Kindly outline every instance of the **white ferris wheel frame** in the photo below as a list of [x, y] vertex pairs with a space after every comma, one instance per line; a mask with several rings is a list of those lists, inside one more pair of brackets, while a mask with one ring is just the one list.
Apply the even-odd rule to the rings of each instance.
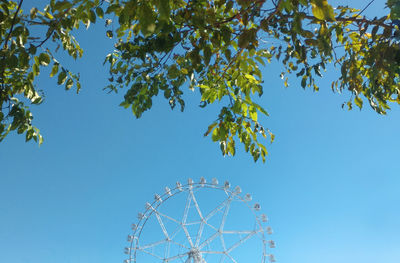
[[[153, 203], [146, 203], [145, 212], [137, 214], [139, 220], [137, 224], [132, 224], [133, 233], [128, 238], [129, 246], [125, 248], [125, 254], [129, 255], [128, 259], [124, 260], [124, 263], [148, 263], [146, 262], [137, 262], [136, 257], [136, 253], [141, 252], [150, 255], [160, 260], [159, 262], [166, 263], [180, 258], [184, 263], [207, 263], [201, 255], [208, 254], [218, 254], [225, 255], [232, 263], [239, 263], [229, 253], [231, 252], [252, 237], [258, 235], [262, 244], [262, 256], [261, 263], [269, 262], [275, 262], [274, 254], [267, 253], [267, 245], [271, 248], [275, 248], [275, 242], [271, 240], [266, 241], [265, 234], [272, 235], [272, 230], [270, 226], [264, 227], [263, 224], [268, 220], [265, 214], [259, 214], [260, 206], [257, 202], [253, 206], [249, 205], [252, 199], [250, 194], [241, 197], [241, 188], [237, 185], [232, 191], [230, 188], [230, 183], [226, 181], [222, 186], [218, 185], [218, 180], [213, 178], [211, 183], [207, 183], [203, 176], [198, 183], [194, 182], [192, 179], [188, 179], [188, 183], [183, 185], [179, 182], [176, 183], [176, 187], [172, 189], [165, 187], [165, 192], [161, 195], [155, 194]], [[232, 201], [238, 201], [246, 205], [253, 214], [255, 219], [256, 229], [245, 231], [224, 230], [224, 226], [229, 210]], [[202, 188], [214, 189], [224, 191], [228, 197], [204, 217], [193, 191]], [[182, 192], [187, 192], [186, 202], [183, 216], [181, 221], [174, 218], [159, 211], [158, 208], [167, 200]], [[165, 239], [141, 246], [140, 242], [140, 238], [147, 221], [151, 216], [155, 216], [162, 230]], [[188, 251], [181, 254], [169, 256], [163, 258], [148, 251], [146, 249], [169, 242], [179, 246]], [[163, 222], [162, 218], [167, 218], [181, 226], [186, 236], [189, 247], [173, 240], [174, 236], [169, 234]], [[186, 227], [189, 225], [186, 221], [188, 214], [189, 208], [192, 202], [201, 220], [196, 224], [200, 224], [195, 240], [192, 239]], [[230, 247], [226, 247], [223, 238], [224, 234], [246, 235]], [[219, 228], [216, 228], [206, 222], [218, 212], [220, 212], [223, 207], [225, 207]], [[205, 247], [216, 238], [220, 238], [222, 243], [223, 251], [204, 250]], [[205, 224], [217, 231], [201, 243], [200, 241]]]

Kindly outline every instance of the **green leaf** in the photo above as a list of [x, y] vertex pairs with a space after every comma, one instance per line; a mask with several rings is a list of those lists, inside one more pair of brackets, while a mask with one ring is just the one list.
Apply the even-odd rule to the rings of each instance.
[[17, 56], [13, 55], [9, 58], [8, 63], [11, 69], [12, 68], [16, 68], [18, 65], [18, 60]]
[[149, 3], [144, 2], [140, 9], [139, 10], [139, 14], [138, 14], [140, 29], [144, 36], [147, 36], [153, 33], [155, 29], [155, 15], [153, 10]]
[[37, 14], [38, 10], [36, 7], [32, 7], [34, 8], [31, 8], [30, 13], [30, 18], [31, 20], [35, 19]]
[[258, 104], [254, 102], [251, 103], [262, 113], [267, 116], [269, 116], [268, 112], [262, 107]]
[[19, 57], [19, 65], [22, 67], [29, 67], [29, 54], [24, 50], [23, 50]]
[[66, 90], [68, 90], [72, 88], [73, 84], [73, 80], [72, 79], [68, 79], [65, 86]]
[[168, 78], [174, 79], [178, 77], [180, 73], [180, 72], [175, 64], [174, 64], [170, 66], [168, 70]]
[[76, 84], [77, 88], [76, 91], [78, 94], [81, 88], [81, 85], [79, 81], [77, 81]]
[[249, 113], [251, 119], [256, 122], [258, 118], [258, 116], [257, 112], [254, 108], [250, 108]]
[[59, 1], [54, 5], [54, 9], [58, 11], [62, 12], [67, 9], [70, 8], [71, 8], [72, 4], [70, 1]]
[[29, 48], [29, 52], [31, 55], [35, 55], [37, 50], [37, 48], [33, 45], [31, 44]]
[[352, 110], [352, 103], [349, 101], [347, 102], [348, 110]]
[[230, 49], [226, 49], [224, 53], [225, 56], [228, 62], [229, 61], [231, 60], [232, 53], [231, 55], [231, 50]]
[[46, 66], [50, 63], [50, 56], [46, 53], [41, 53], [39, 56], [39, 61], [41, 65]]
[[313, 39], [306, 39], [304, 40], [306, 45], [311, 46], [318, 46], [318, 42], [319, 43], [317, 40]]
[[29, 128], [26, 133], [26, 140], [25, 140], [26, 142], [32, 139], [32, 138], [34, 134], [34, 132], [33, 128]]
[[59, 73], [58, 78], [58, 85], [60, 85], [64, 84], [65, 80], [66, 82], [67, 76], [67, 75], [65, 71], [63, 69], [63, 71]]
[[40, 73], [40, 70], [38, 64], [37, 65], [36, 63], [32, 65], [32, 71], [35, 77], [36, 76]]
[[89, 19], [91, 23], [95, 23], [96, 21], [96, 16], [95, 12], [91, 9], [88, 14]]
[[249, 74], [245, 74], [245, 77], [252, 83], [258, 83], [258, 82], [255, 77]]
[[39, 146], [43, 143], [43, 139], [42, 135], [39, 134], [37, 135], [38, 139]]
[[388, 0], [387, 3], [387, 5], [390, 9], [390, 18], [393, 20], [398, 20], [400, 17], [400, 1], [396, 0]]
[[107, 30], [106, 32], [106, 36], [110, 38], [113, 38], [113, 32], [111, 30]]
[[208, 65], [210, 61], [212, 55], [212, 51], [209, 45], [207, 45], [204, 50], [203, 53], [204, 51], [204, 61], [206, 65]]
[[248, 31], [244, 31], [239, 37], [238, 42], [238, 46], [241, 48], [245, 48], [249, 45], [250, 41], [250, 33], [249, 35]]
[[157, 5], [159, 13], [160, 20], [168, 21], [170, 17], [171, 13], [171, 9], [169, 0], [160, 0], [158, 1], [157, 2], [158, 5]]
[[265, 64], [264, 60], [260, 57], [256, 56], [255, 58], [261, 65], [265, 66]]
[[307, 6], [308, 5], [308, 1], [306, 0], [299, 0], [300, 4], [304, 5], [302, 6]]
[[118, 106], [121, 106], [125, 108], [126, 110], [129, 106], [130, 107], [131, 104], [129, 102], [125, 101], [124, 101]]
[[357, 96], [356, 96], [354, 100], [355, 104], [361, 109], [363, 105], [363, 102], [361, 98]]
[[58, 72], [59, 68], [59, 64], [58, 63], [54, 63], [54, 64], [51, 71], [50, 76], [51, 77], [55, 76]]
[[275, 139], [275, 134], [273, 134], [269, 129], [268, 132], [270, 136], [271, 139], [270, 142], [273, 143]]
[[217, 124], [216, 122], [214, 124], [213, 122], [210, 126], [209, 124], [207, 131], [204, 133], [204, 137], [208, 136], [213, 129]]
[[301, 81], [301, 85], [303, 89], [307, 86], [306, 85], [307, 77], [305, 76], [304, 75]]
[[214, 142], [219, 140], [220, 135], [219, 134], [220, 128], [218, 127], [214, 129], [212, 133], [212, 141], [214, 141]]
[[102, 8], [101, 7], [97, 7], [96, 9], [96, 13], [99, 18], [103, 18], [104, 16], [104, 12]]
[[313, 15], [318, 19], [320, 20], [335, 21], [335, 15], [334, 10], [332, 6], [328, 4], [327, 0], [311, 0], [312, 10]]
[[222, 38], [225, 43], [225, 44], [229, 44], [231, 40], [231, 35], [232, 33], [229, 27], [223, 27], [221, 31], [222, 35]]

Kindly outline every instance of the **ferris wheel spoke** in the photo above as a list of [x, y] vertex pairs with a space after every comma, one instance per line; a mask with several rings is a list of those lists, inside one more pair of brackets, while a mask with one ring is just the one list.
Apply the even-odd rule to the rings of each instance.
[[177, 220], [167, 215], [162, 213], [157, 210], [155, 210], [155, 213], [172, 221], [178, 224], [182, 223]]
[[228, 253], [225, 254], [232, 262], [237, 263], [237, 261]]
[[179, 227], [173, 232], [172, 232], [171, 236], [171, 240], [172, 240], [178, 235], [182, 228], [179, 222]]
[[142, 250], [140, 251], [146, 254], [150, 255], [157, 258], [161, 260], [163, 260], [163, 258], [151, 252], [144, 250]]
[[222, 231], [224, 227], [226, 219], [227, 216], [230, 208], [231, 202], [232, 201], [231, 196], [228, 200], [227, 204], [226, 202], [224, 213], [222, 217], [220, 227], [220, 231]]
[[240, 245], [242, 244], [247, 240], [256, 234], [256, 232], [255, 232], [248, 234], [248, 235], [241, 239], [230, 247], [227, 251], [229, 253], [239, 246]]
[[156, 217], [159, 223], [160, 227], [161, 227], [164, 234], [167, 239], [169, 239], [169, 236], [164, 224], [160, 216], [156, 213]]
[[188, 253], [182, 253], [184, 254], [179, 254], [172, 257], [166, 258], [163, 259], [163, 262], [169, 262], [176, 259], [181, 259], [188, 255]]
[[221, 235], [221, 233], [217, 231], [216, 233], [215, 233], [210, 237], [204, 241], [203, 242], [200, 246], [197, 247], [200, 249], [201, 249], [205, 246], [211, 242], [216, 238]]
[[186, 237], [191, 247], [195, 246], [193, 244], [192, 238], [191, 240], [190, 234], [187, 229], [185, 225], [183, 223], [182, 226], [183, 231], [184, 229], [185, 235]]
[[225, 252], [227, 250], [226, 247], [224, 238], [222, 234], [219, 236], [222, 247]]
[[251, 234], [255, 233], [253, 234], [260, 232], [258, 231], [222, 231], [223, 234], [239, 234], [237, 235], [244, 234]]
[[200, 219], [199, 221], [194, 221], [185, 223], [185, 226], [197, 225], [201, 223]]
[[200, 224], [196, 239], [195, 246], [197, 247], [199, 245], [202, 235], [202, 233], [204, 228], [204, 224], [203, 220]]
[[207, 221], [208, 220], [218, 212], [221, 211], [224, 206], [226, 206], [227, 203], [230, 202], [231, 198], [230, 196], [224, 200], [214, 209], [205, 217], [205, 221]]
[[197, 201], [195, 197], [194, 193], [192, 189], [190, 189], [190, 194], [198, 214], [201, 220], [199, 228], [197, 234], [195, 244], [196, 248], [199, 245], [203, 230], [205, 222], [205, 220], [203, 216]]
[[190, 244], [191, 247], [195, 246], [194, 245], [189, 233], [185, 225], [186, 225], [186, 221], [188, 216], [190, 206], [192, 198], [192, 197], [189, 193], [186, 200], [186, 203], [182, 220], [181, 225], [181, 226], [184, 231], [185, 235], [187, 239]]
[[206, 250], [208, 251], [200, 251], [201, 254], [224, 254], [224, 252], [222, 251], [212, 251]]
[[185, 246], [185, 245], [180, 243], [173, 240], [170, 240], [169, 242], [176, 245], [182, 247], [180, 248], [188, 249], [189, 251], [190, 247]]
[[150, 209], [154, 212], [158, 222], [166, 238], [169, 239], [169, 236], [164, 224], [161, 217], [160, 218], [159, 211], [152, 206], [150, 206]]
[[167, 245], [165, 247], [164, 254], [164, 258], [168, 258], [169, 256], [170, 251], [170, 247], [171, 243], [169, 242], [167, 242]]
[[196, 209], [201, 219], [204, 220], [202, 213], [195, 197], [193, 190], [191, 188], [190, 192], [191, 198], [192, 199]]
[[154, 247], [156, 246], [167, 242], [167, 240], [159, 240], [161, 241], [154, 242], [146, 245], [140, 246], [137, 247], [138, 250], [143, 250]]
[[223, 253], [223, 257], [222, 255], [219, 262], [222, 263], [223, 263], [226, 257], [226, 255], [227, 254]]
[[185, 224], [186, 222], [189, 211], [190, 206], [191, 202], [191, 198], [192, 200], [190, 193], [187, 197], [186, 203], [183, 216], [182, 220], [182, 224]]
[[214, 226], [210, 224], [206, 221], [205, 224], [206, 225], [213, 229], [215, 231], [219, 231], [218, 228], [217, 228]]

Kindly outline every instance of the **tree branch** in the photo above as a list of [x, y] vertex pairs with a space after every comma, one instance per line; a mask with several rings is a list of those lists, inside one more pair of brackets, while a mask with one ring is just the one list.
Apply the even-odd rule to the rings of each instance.
[[8, 49], [8, 40], [10, 39], [15, 23], [16, 19], [22, 5], [23, 1], [24, 0], [22, 0], [20, 1], [15, 14], [14, 15], [12, 22], [11, 27], [7, 36], [5, 40], [5, 43], [3, 49]]
[[[325, 21], [328, 22], [333, 23], [337, 21], [340, 22], [355, 22], [359, 24], [363, 24], [374, 25], [389, 29], [394, 29], [394, 26], [390, 24], [386, 24], [378, 20], [370, 20], [364, 17], [362, 18], [357, 18], [357, 16], [355, 17], [337, 17], [336, 16], [335, 21]], [[316, 18], [315, 16], [307, 15], [303, 17], [310, 20], [315, 20]], [[285, 18], [292, 18], [295, 16], [291, 15], [283, 15], [280, 17]], [[270, 17], [269, 15], [268, 19]]]
[[50, 33], [46, 36], [46, 38], [37, 45], [36, 48], [41, 47], [53, 34], [56, 29], [56, 26], [60, 23], [63, 18], [63, 16], [64, 16], [69, 12], [71, 8], [69, 8], [63, 12], [61, 16], [57, 19], [55, 23], [53, 25], [50, 21], [50, 27], [52, 27], [52, 29]]

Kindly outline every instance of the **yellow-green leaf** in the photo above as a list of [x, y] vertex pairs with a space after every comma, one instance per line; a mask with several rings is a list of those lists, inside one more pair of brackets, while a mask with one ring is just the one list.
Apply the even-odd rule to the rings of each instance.
[[315, 17], [320, 20], [336, 21], [335, 20], [335, 15], [334, 10], [332, 6], [328, 4], [327, 0], [312, 0], [311, 2], [312, 8], [312, 12]]
[[205, 137], [208, 136], [213, 129], [217, 124], [218, 123], [211, 123], [213, 124], [209, 125], [207, 130], [204, 134]]
[[218, 127], [214, 129], [212, 135], [212, 140], [214, 141], [218, 141], [219, 137], [219, 129], [220, 131], [219, 127]]
[[354, 100], [355, 104], [361, 109], [363, 104], [363, 102], [361, 98], [357, 96], [356, 96]]
[[250, 82], [254, 83], [258, 83], [254, 76], [253, 76], [249, 74], [245, 74], [245, 76]]
[[58, 73], [59, 68], [59, 64], [57, 63], [55, 63], [52, 68], [50, 75], [50, 77], [52, 77]]

